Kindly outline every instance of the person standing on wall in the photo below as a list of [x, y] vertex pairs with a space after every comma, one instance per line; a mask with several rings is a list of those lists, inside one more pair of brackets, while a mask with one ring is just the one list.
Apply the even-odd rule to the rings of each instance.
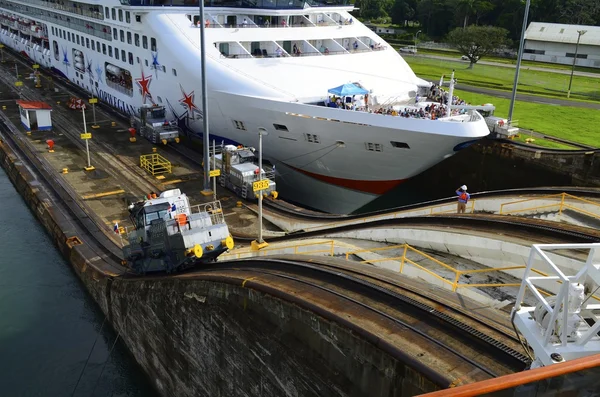
[[458, 201], [457, 212], [458, 214], [463, 213], [465, 213], [467, 203], [470, 198], [470, 194], [467, 191], [467, 185], [463, 185], [455, 191], [458, 197]]

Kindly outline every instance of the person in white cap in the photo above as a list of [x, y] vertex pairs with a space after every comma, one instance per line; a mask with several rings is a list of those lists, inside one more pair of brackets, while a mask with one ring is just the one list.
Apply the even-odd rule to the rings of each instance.
[[470, 194], [467, 191], [467, 185], [463, 185], [455, 191], [458, 197], [458, 203], [457, 212], [458, 214], [463, 213], [465, 213], [467, 203], [470, 198]]

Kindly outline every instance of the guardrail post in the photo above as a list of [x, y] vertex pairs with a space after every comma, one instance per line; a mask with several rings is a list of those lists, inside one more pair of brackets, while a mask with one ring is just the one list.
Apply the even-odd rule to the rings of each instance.
[[471, 207], [471, 211], [472, 215], [474, 213], [475, 201], [476, 200], [471, 200], [472, 204]]
[[402, 275], [405, 262], [407, 250], [408, 245], [406, 244], [404, 244], [404, 248], [402, 257], [401, 261], [400, 272]]
[[563, 207], [564, 207], [565, 197], [566, 193], [563, 192], [561, 195], [561, 201], [559, 209], [559, 215], [562, 215]]
[[459, 271], [454, 272], [456, 273], [455, 279], [452, 285], [452, 291], [455, 292], [457, 288], [459, 279], [461, 272]]
[[332, 257], [334, 256], [334, 242], [332, 239], [330, 242], [331, 246], [330, 253], [331, 258]]

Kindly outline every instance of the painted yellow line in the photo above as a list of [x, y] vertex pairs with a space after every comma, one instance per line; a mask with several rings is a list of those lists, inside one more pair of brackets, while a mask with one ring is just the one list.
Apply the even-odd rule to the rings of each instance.
[[174, 179], [176, 180], [172, 180], [164, 181], [162, 183], [163, 185], [174, 184], [179, 183], [184, 181], [181, 179]]
[[256, 279], [258, 277], [252, 277], [244, 279], [241, 285], [243, 287], [245, 287], [246, 282]]
[[122, 189], [118, 189], [120, 190], [115, 190], [101, 193], [91, 194], [82, 196], [83, 199], [88, 199], [104, 197], [119, 194], [124, 193], [126, 192]]

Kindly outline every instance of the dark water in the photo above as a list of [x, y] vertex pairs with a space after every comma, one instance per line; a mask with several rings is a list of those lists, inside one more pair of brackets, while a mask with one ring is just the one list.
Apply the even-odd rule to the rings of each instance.
[[[66, 397], [72, 396], [76, 384], [103, 321], [103, 315], [52, 243], [49, 237], [30, 212], [0, 167], [0, 396], [13, 397], [29, 396]], [[105, 323], [74, 396], [123, 397], [158, 397], [151, 388], [148, 380], [121, 343], [117, 343], [109, 358], [109, 352], [117, 335]], [[99, 379], [104, 362], [108, 363]]]

